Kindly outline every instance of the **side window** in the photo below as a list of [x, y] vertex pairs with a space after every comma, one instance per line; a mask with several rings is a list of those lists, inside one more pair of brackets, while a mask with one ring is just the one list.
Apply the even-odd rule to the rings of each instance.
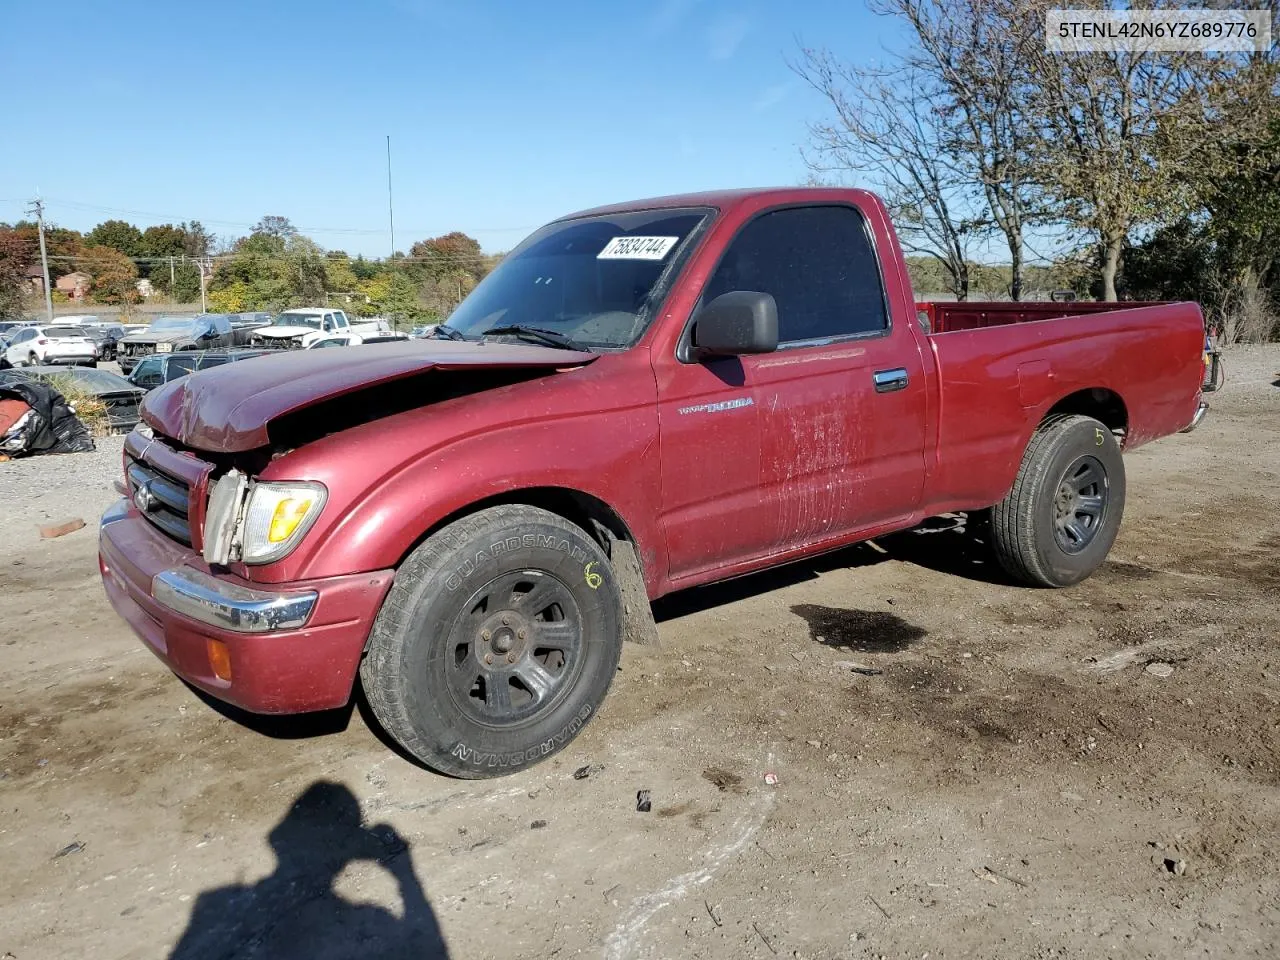
[[190, 373], [195, 369], [197, 358], [193, 356], [171, 358], [168, 363], [165, 376], [166, 381], [177, 379]]
[[202, 370], [222, 365], [228, 362], [229, 357], [215, 355], [202, 357], [199, 361], [198, 365], [198, 369]]
[[20, 333], [15, 339], [13, 343], [20, 343], [28, 341], [34, 338], [36, 334], [35, 330], [28, 328]]
[[322, 325], [322, 329], [327, 332], [330, 332], [334, 330], [334, 324], [333, 315], [327, 313], [323, 315]]
[[832, 205], [783, 209], [763, 214], [747, 224], [730, 245], [704, 291], [703, 303], [725, 293], [742, 290], [771, 293], [777, 303], [780, 343], [819, 340], [886, 330], [888, 325], [881, 278], [864, 219], [856, 208]]
[[335, 328], [340, 330], [348, 328], [349, 324], [344, 312], [342, 311], [337, 311], [333, 314], [335, 322]]

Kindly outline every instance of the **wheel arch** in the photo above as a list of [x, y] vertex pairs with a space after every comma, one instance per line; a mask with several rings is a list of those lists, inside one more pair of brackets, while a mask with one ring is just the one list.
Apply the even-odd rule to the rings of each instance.
[[1040, 419], [1041, 424], [1058, 415], [1075, 414], [1091, 417], [1103, 423], [1119, 440], [1122, 447], [1130, 424], [1128, 408], [1121, 396], [1112, 389], [1104, 387], [1092, 387], [1075, 391], [1061, 398], [1048, 409]]
[[645, 568], [637, 540], [630, 526], [615, 508], [594, 495], [573, 488], [561, 486], [536, 486], [509, 490], [497, 495], [475, 500], [441, 517], [415, 539], [397, 560], [397, 568], [426, 539], [448, 524], [487, 508], [500, 505], [523, 505], [543, 509], [555, 514], [582, 528], [603, 547], [606, 553], [611, 553], [611, 540], [625, 541], [636, 547], [636, 553], [646, 579], [651, 575], [651, 571]]

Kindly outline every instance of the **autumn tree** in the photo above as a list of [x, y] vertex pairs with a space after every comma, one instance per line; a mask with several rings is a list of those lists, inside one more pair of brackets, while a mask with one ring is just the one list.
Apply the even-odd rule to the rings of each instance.
[[138, 272], [135, 264], [126, 255], [111, 247], [89, 245], [84, 248], [77, 263], [77, 268], [92, 277], [91, 293], [95, 301], [106, 304], [118, 304], [127, 307], [140, 299], [137, 289]]
[[18, 230], [0, 228], [0, 318], [18, 317], [22, 313], [26, 284], [26, 271], [36, 260], [36, 249]]

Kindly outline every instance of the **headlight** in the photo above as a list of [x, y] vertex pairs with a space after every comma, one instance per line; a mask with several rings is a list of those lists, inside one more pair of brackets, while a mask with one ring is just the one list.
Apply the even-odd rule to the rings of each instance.
[[163, 342], [165, 343], [158, 343], [156, 347], [156, 352], [161, 353], [172, 352], [173, 348], [173, 343]]
[[294, 549], [317, 519], [327, 499], [327, 489], [319, 483], [301, 482], [259, 482], [253, 485], [244, 514], [242, 544], [242, 559], [247, 564], [266, 564], [281, 559]]

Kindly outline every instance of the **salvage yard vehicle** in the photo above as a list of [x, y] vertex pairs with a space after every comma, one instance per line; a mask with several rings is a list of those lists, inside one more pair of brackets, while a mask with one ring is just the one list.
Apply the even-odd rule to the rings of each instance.
[[330, 308], [297, 308], [280, 313], [267, 325], [256, 330], [252, 342], [255, 346], [279, 349], [304, 349], [319, 340], [338, 335], [375, 336], [390, 333], [390, 326], [384, 318], [374, 318], [365, 322], [352, 324], [344, 311]]
[[1102, 565], [1118, 531], [1127, 493], [1122, 452], [1179, 431], [1202, 416], [1203, 321], [1197, 304], [955, 303], [917, 308], [899, 243], [882, 202], [860, 189], [799, 188], [698, 194], [605, 207], [549, 223], [515, 248], [428, 339], [343, 350], [293, 351], [170, 383], [146, 398], [143, 425], [125, 440], [127, 496], [105, 514], [100, 530], [100, 566], [109, 600], [156, 655], [196, 688], [253, 712], [291, 714], [347, 705], [357, 678], [377, 720], [405, 750], [437, 771], [478, 779], [524, 768], [564, 748], [602, 704], [626, 638], [654, 636], [649, 599], [907, 529], [938, 513], [989, 510], [995, 559], [1017, 580], [1039, 587], [1071, 587]]
[[235, 314], [164, 315], [156, 318], [144, 332], [128, 334], [118, 342], [118, 362], [126, 376], [142, 357], [186, 350], [206, 350], [243, 346], [249, 343], [255, 331], [264, 325], [261, 321], [243, 321]]
[[176, 353], [158, 354], [141, 359], [128, 376], [128, 381], [143, 390], [151, 390], [163, 384], [199, 371], [230, 363], [265, 355], [267, 351], [244, 348], [231, 350], [211, 351], [181, 351]]
[[36, 366], [0, 372], [0, 387], [14, 380], [33, 380], [45, 382], [62, 391], [64, 382], [71, 381], [81, 392], [91, 395], [102, 401], [106, 409], [107, 424], [112, 433], [127, 433], [139, 423], [140, 404], [146, 392], [124, 378], [103, 369], [68, 368], [47, 366]]
[[6, 359], [13, 367], [60, 364], [96, 366], [98, 357], [95, 343], [78, 326], [36, 326], [18, 330], [9, 340], [5, 352]]

